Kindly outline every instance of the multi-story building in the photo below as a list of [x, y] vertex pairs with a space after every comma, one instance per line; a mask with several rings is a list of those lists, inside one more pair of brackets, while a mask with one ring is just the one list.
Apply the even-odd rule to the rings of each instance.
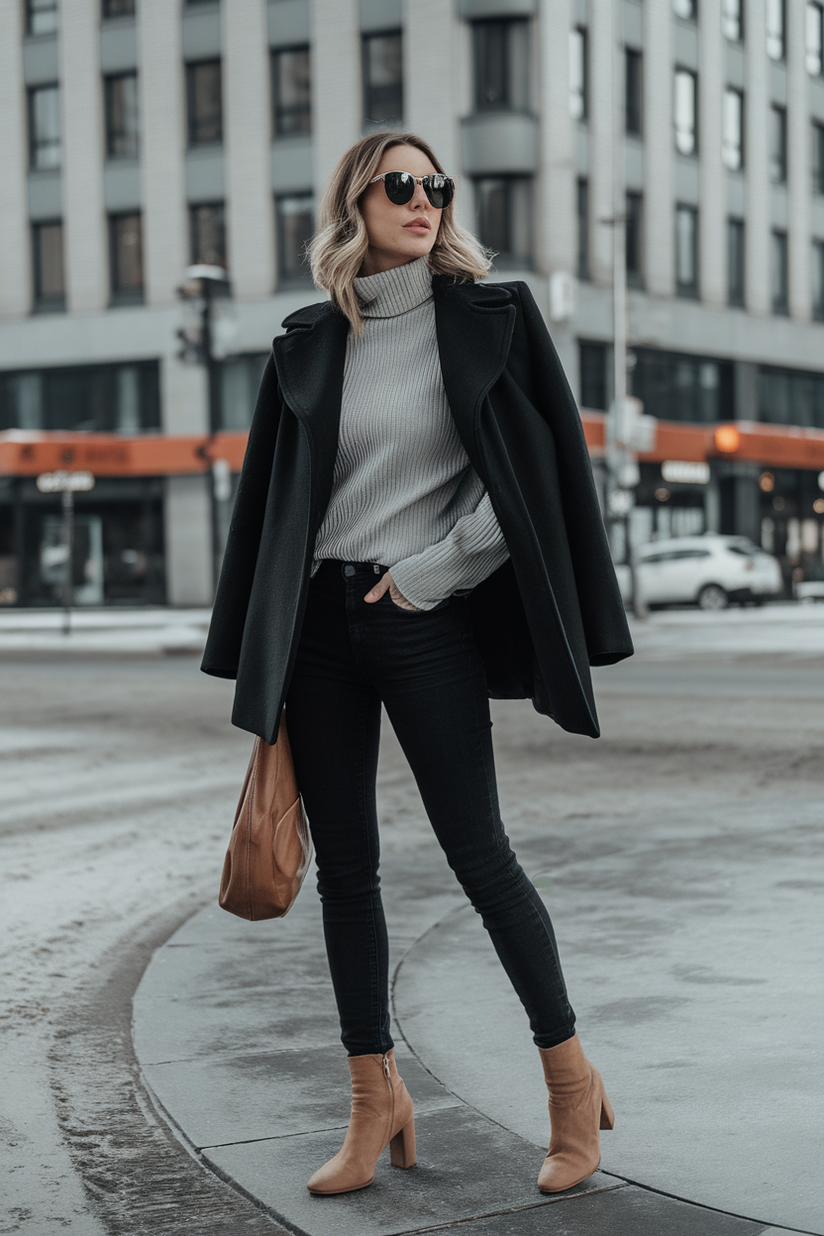
[[[207, 603], [260, 371], [285, 314], [316, 297], [302, 254], [325, 181], [344, 148], [374, 126], [403, 128], [429, 139], [456, 180], [458, 214], [497, 253], [495, 278], [525, 278], [546, 315], [597, 453], [612, 386], [614, 220], [625, 220], [630, 388], [664, 424], [656, 449], [643, 457], [632, 525], [635, 537], [708, 528], [744, 532], [810, 572], [822, 561], [824, 449], [824, 4], [817, 0], [370, 0], [0, 0], [0, 604], [49, 604], [57, 600], [59, 504], [35, 486], [36, 473], [63, 465], [93, 470], [96, 488], [77, 497], [77, 596], [87, 602]], [[177, 292], [193, 262], [225, 267], [229, 291], [215, 302], [216, 395], [208, 399], [206, 371], [182, 355], [178, 332], [192, 312]], [[737, 421], [738, 432], [716, 434], [714, 425]]]

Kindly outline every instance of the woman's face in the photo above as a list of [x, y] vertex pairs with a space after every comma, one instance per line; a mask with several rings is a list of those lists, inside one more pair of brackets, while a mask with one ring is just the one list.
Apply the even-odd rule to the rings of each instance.
[[[416, 183], [413, 198], [404, 205], [394, 205], [386, 195], [383, 180], [370, 184], [360, 200], [360, 210], [366, 226], [369, 242], [361, 273], [370, 275], [408, 263], [430, 252], [435, 242], [441, 220], [442, 210], [433, 208], [420, 185]], [[418, 178], [438, 171], [426, 155], [415, 147], [397, 144], [386, 151], [375, 174], [392, 171], [406, 171]]]

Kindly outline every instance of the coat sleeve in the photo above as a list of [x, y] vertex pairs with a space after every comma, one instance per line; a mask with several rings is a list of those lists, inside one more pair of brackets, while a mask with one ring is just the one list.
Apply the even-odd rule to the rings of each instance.
[[612, 664], [633, 654], [633, 646], [596, 491], [581, 418], [561, 363], [542, 316], [527, 284], [519, 282], [515, 285], [521, 304], [534, 389], [529, 393], [543, 417], [551, 427], [558, 455], [559, 479], [567, 533], [590, 665]]
[[273, 354], [270, 354], [262, 376], [246, 449], [201, 669], [207, 674], [227, 678], [236, 678], [244, 628], [260, 542], [281, 408], [280, 392]]

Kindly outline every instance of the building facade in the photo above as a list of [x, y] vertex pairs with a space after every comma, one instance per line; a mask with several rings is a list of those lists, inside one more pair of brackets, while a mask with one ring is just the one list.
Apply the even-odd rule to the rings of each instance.
[[[59, 595], [59, 504], [35, 486], [38, 471], [59, 466], [93, 470], [96, 488], [77, 498], [76, 585], [85, 603], [208, 603], [260, 372], [285, 314], [316, 297], [302, 252], [327, 178], [344, 148], [374, 126], [403, 128], [428, 138], [457, 182], [457, 213], [497, 254], [493, 277], [528, 280], [547, 320], [585, 417], [595, 459], [612, 390], [614, 236], [625, 236], [630, 389], [669, 429], [643, 459], [630, 530], [633, 539], [712, 528], [746, 534], [809, 575], [821, 569], [824, 465], [824, 5], [808, 0], [0, 0], [0, 561], [0, 604], [54, 604]], [[206, 370], [182, 347], [179, 332], [197, 323], [179, 293], [188, 265], [223, 266], [229, 285], [215, 303], [216, 390], [210, 406]], [[718, 437], [712, 427], [729, 422], [772, 429]], [[697, 470], [661, 470], [677, 461], [710, 463]]]

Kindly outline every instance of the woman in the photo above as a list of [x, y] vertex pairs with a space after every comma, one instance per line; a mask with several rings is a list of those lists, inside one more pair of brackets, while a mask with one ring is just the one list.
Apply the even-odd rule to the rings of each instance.
[[315, 282], [332, 298], [289, 315], [263, 374], [202, 669], [238, 680], [232, 721], [274, 743], [285, 702], [292, 753], [315, 847], [328, 957], [352, 1082], [352, 1116], [342, 1150], [307, 1182], [311, 1193], [341, 1193], [370, 1185], [378, 1156], [390, 1143], [392, 1163], [405, 1168], [415, 1163], [413, 1105], [396, 1068], [390, 1030], [387, 939], [379, 886], [375, 789], [381, 706], [386, 707], [445, 855], [482, 921], [528, 1015], [549, 1090], [551, 1141], [537, 1184], [545, 1193], [563, 1191], [591, 1175], [600, 1161], [599, 1128], [612, 1128], [612, 1113], [600, 1076], [581, 1051], [547, 910], [509, 847], [498, 809], [488, 697], [531, 698], [535, 708], [574, 732], [599, 735], [588, 667], [630, 656], [632, 648], [605, 538], [579, 417], [542, 319], [525, 283], [478, 286], [490, 266], [487, 254], [453, 218], [453, 187], [427, 143], [409, 134], [378, 132], [360, 140], [343, 157], [330, 182], [310, 254]]

